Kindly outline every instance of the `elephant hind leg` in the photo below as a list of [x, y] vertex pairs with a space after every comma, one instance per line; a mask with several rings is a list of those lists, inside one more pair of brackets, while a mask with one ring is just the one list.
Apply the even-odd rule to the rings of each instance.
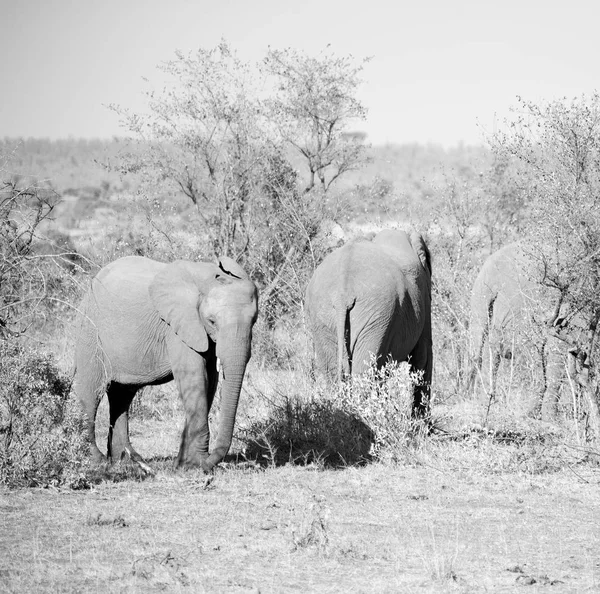
[[491, 356], [490, 364], [491, 368], [490, 373], [490, 392], [489, 396], [491, 402], [496, 399], [498, 375], [502, 357], [501, 351], [497, 349]]
[[428, 419], [430, 415], [430, 408], [431, 386], [433, 363], [431, 344], [431, 339], [427, 336], [422, 336], [411, 353], [409, 359], [412, 369], [422, 373], [420, 380], [413, 388], [413, 394], [412, 413], [415, 418], [420, 419]]
[[541, 416], [543, 421], [548, 422], [555, 422], [558, 414], [558, 405], [560, 397], [560, 390], [563, 379], [563, 371], [565, 366], [565, 362], [558, 351], [553, 351], [549, 349], [543, 353], [543, 391], [541, 395]]
[[127, 454], [135, 461], [142, 460], [141, 456], [134, 451], [131, 445], [129, 438], [128, 416], [131, 403], [138, 389], [138, 386], [130, 386], [112, 382], [109, 386], [107, 391], [109, 403], [110, 417], [110, 424], [108, 438], [107, 454], [109, 459], [114, 462], [120, 460]]

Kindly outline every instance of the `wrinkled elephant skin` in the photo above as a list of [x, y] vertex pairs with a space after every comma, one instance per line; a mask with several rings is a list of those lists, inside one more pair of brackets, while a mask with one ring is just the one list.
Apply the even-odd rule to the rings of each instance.
[[[105, 392], [108, 396], [110, 420], [107, 454], [110, 460], [117, 461], [127, 454], [136, 462], [142, 459], [133, 449], [129, 440], [128, 411], [134, 395], [143, 386], [160, 384], [175, 379], [185, 410], [185, 421], [177, 463], [181, 466], [201, 467], [208, 472], [223, 459], [230, 446], [242, 381], [251, 351], [252, 328], [257, 316], [257, 289], [241, 267], [229, 258], [223, 258], [217, 263], [178, 261], [168, 264], [141, 257], [124, 257], [103, 268], [94, 279], [81, 304], [76, 343], [74, 388], [87, 419], [87, 435], [93, 460], [104, 460], [95, 439], [95, 419], [98, 405]], [[217, 357], [220, 361], [223, 377], [221, 415], [216, 443], [210, 452], [208, 418], [218, 380]]]
[[416, 233], [409, 234], [396, 230], [383, 230], [374, 236], [372, 240], [355, 240], [330, 253], [315, 271], [306, 291], [306, 310], [313, 338], [317, 366], [324, 375], [333, 380], [362, 373], [368, 368], [371, 356], [375, 356], [378, 367], [391, 359], [398, 362], [409, 360], [412, 368], [423, 373], [423, 381], [415, 390], [413, 411], [416, 416], [427, 416], [428, 412], [432, 367], [431, 303], [431, 261], [429, 251], [422, 237]]

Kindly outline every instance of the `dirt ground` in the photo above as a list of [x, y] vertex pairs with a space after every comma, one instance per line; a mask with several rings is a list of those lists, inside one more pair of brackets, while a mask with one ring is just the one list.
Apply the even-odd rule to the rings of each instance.
[[262, 470], [255, 467], [226, 465], [209, 482], [198, 472], [173, 472], [167, 459], [155, 477], [139, 482], [103, 483], [86, 491], [39, 489], [0, 491], [0, 592], [434, 592], [600, 592], [600, 471], [576, 468], [557, 473], [534, 475], [518, 474], [481, 476], [428, 467], [395, 467], [378, 464], [335, 471], [293, 466]]

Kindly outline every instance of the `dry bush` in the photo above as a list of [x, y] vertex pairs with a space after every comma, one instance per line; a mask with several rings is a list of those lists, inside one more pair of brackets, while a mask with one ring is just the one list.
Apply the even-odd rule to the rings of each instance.
[[560, 428], [522, 417], [515, 412], [498, 407], [488, 416], [486, 424], [482, 424], [483, 408], [475, 402], [436, 406], [433, 410], [433, 433], [427, 433], [423, 423], [411, 417], [412, 387], [418, 379], [406, 363], [391, 363], [378, 370], [373, 366], [366, 375], [351, 378], [341, 386], [311, 380], [306, 373], [276, 371], [251, 374], [246, 388], [248, 393], [238, 415], [236, 448], [247, 458], [269, 466], [287, 464], [314, 464], [320, 468], [337, 468], [374, 462], [431, 467], [446, 472], [461, 472], [471, 475], [506, 473], [536, 474], [555, 471], [600, 459], [597, 453], [585, 447], [585, 439], [571, 428]]
[[335, 394], [335, 389], [328, 390], [327, 386], [314, 382], [304, 375], [292, 372], [278, 372], [263, 385], [250, 381], [249, 388], [252, 392], [250, 399], [251, 413], [238, 415], [238, 439], [246, 457], [269, 465], [292, 464], [315, 464], [328, 467], [339, 467], [364, 463], [370, 456], [372, 441], [372, 431], [358, 416], [345, 409]]
[[81, 469], [87, 452], [82, 431], [82, 419], [77, 406], [69, 397], [70, 379], [59, 370], [51, 356], [14, 343], [0, 342], [0, 482], [11, 486], [58, 485], [67, 484], [75, 486], [82, 480]]
[[270, 378], [265, 375], [259, 380], [250, 378], [249, 385], [249, 413], [239, 415], [238, 435], [246, 456], [260, 459], [274, 465], [285, 463], [315, 463], [329, 467], [334, 467], [361, 464], [371, 460], [399, 461], [406, 459], [406, 450], [421, 440], [424, 424], [411, 418], [412, 390], [418, 379], [406, 363], [400, 364], [391, 362], [379, 370], [373, 363], [367, 374], [350, 378], [340, 386], [323, 381], [310, 379], [308, 374], [300, 372], [277, 372]]
[[425, 232], [432, 255], [432, 321], [434, 337], [434, 398], [439, 402], [467, 397], [468, 371], [471, 365], [469, 329], [470, 319], [470, 297], [474, 281], [486, 257], [501, 246], [514, 240], [525, 218], [522, 193], [516, 185], [513, 171], [506, 159], [495, 157], [478, 164], [477, 162], [464, 164], [455, 171], [448, 172], [436, 191], [431, 215], [422, 212], [422, 218], [429, 222]]
[[362, 375], [353, 376], [346, 382], [341, 385], [337, 397], [341, 407], [360, 418], [373, 432], [373, 442], [370, 454], [375, 458], [381, 460], [403, 460], [406, 448], [421, 436], [426, 429], [424, 421], [414, 420], [412, 413], [414, 388], [418, 385], [421, 373], [411, 371], [408, 362], [398, 363], [391, 360], [381, 368], [377, 368], [374, 356], [368, 371]]

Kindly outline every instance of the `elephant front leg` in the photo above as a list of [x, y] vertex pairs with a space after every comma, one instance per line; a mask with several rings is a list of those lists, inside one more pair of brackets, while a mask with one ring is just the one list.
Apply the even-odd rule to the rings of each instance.
[[172, 366], [174, 378], [177, 384], [185, 411], [185, 423], [176, 464], [179, 467], [202, 467], [203, 462], [208, 458], [210, 433], [208, 417], [217, 385], [218, 376], [216, 366], [216, 357], [207, 353], [206, 357], [197, 353], [183, 344], [171, 348], [174, 353]]
[[89, 445], [90, 457], [92, 464], [97, 465], [105, 463], [107, 459], [97, 446], [95, 426], [95, 422], [98, 406], [104, 392], [104, 385], [100, 391], [95, 381], [93, 383], [88, 377], [82, 376], [78, 368], [74, 381], [74, 390], [79, 400], [81, 408], [85, 418], [85, 427], [84, 432], [85, 438]]
[[108, 436], [108, 444], [107, 448], [108, 458], [113, 462], [119, 461], [128, 456], [134, 461], [139, 462], [143, 461], [142, 457], [136, 452], [132, 448], [129, 437], [128, 414], [131, 403], [137, 391], [137, 387], [126, 386], [121, 384], [112, 383], [107, 390], [108, 395], [110, 414], [110, 424]]
[[186, 410], [186, 419], [184, 428], [182, 434], [180, 446], [176, 464], [177, 467], [201, 467], [209, 455], [209, 442], [210, 434], [208, 422], [208, 415], [204, 415], [204, 408], [201, 404], [196, 411]]

